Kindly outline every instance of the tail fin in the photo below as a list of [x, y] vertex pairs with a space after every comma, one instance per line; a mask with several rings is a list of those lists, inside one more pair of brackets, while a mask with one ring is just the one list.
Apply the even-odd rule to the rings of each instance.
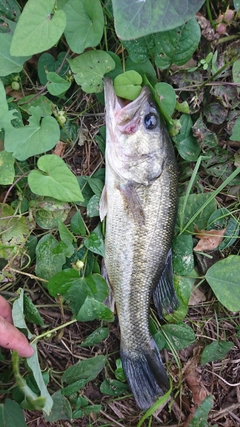
[[148, 409], [156, 400], [160, 396], [166, 393], [170, 387], [168, 378], [162, 362], [160, 352], [154, 340], [151, 338], [151, 342], [144, 348], [132, 351], [130, 350], [121, 349], [121, 357], [123, 366], [128, 382], [137, 404], [142, 409]]

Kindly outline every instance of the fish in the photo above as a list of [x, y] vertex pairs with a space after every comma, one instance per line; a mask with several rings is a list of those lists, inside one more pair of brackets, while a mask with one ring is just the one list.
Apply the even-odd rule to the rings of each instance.
[[148, 409], [158, 398], [169, 390], [169, 379], [163, 364], [160, 352], [151, 334], [149, 326], [150, 302], [153, 295], [154, 303], [160, 317], [177, 309], [178, 303], [173, 283], [171, 241], [172, 241], [177, 205], [177, 167], [174, 149], [165, 125], [148, 87], [144, 86], [136, 99], [130, 102], [116, 96], [112, 80], [107, 77], [104, 82], [106, 125], [105, 184], [102, 194], [99, 208], [101, 221], [106, 217], [105, 242], [105, 255], [104, 262], [107, 280], [113, 291], [120, 328], [120, 354], [125, 375], [136, 402], [141, 409]]

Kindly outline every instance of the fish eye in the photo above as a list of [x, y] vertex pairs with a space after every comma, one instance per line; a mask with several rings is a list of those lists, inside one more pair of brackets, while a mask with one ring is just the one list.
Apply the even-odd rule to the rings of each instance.
[[157, 127], [158, 121], [156, 114], [152, 113], [148, 113], [144, 118], [144, 124], [146, 129], [151, 130], [155, 129]]

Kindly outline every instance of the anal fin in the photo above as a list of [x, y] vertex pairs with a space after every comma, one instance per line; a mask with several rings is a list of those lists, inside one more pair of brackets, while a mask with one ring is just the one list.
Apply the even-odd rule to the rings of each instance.
[[176, 310], [179, 304], [175, 291], [173, 283], [172, 255], [172, 250], [170, 249], [166, 259], [165, 266], [159, 281], [153, 293], [153, 297], [154, 303], [160, 317], [162, 318], [164, 315], [169, 314]]

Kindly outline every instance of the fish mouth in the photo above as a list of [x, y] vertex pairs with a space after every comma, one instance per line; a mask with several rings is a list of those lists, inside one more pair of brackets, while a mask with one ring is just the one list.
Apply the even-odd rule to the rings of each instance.
[[131, 116], [133, 114], [135, 115], [141, 107], [143, 102], [147, 101], [150, 96], [150, 91], [148, 87], [143, 87], [140, 94], [135, 100], [131, 101], [121, 98], [116, 95], [114, 90], [113, 81], [109, 78], [105, 78], [104, 81], [105, 103], [106, 112], [112, 111], [115, 114], [120, 112], [124, 114], [126, 113]]

